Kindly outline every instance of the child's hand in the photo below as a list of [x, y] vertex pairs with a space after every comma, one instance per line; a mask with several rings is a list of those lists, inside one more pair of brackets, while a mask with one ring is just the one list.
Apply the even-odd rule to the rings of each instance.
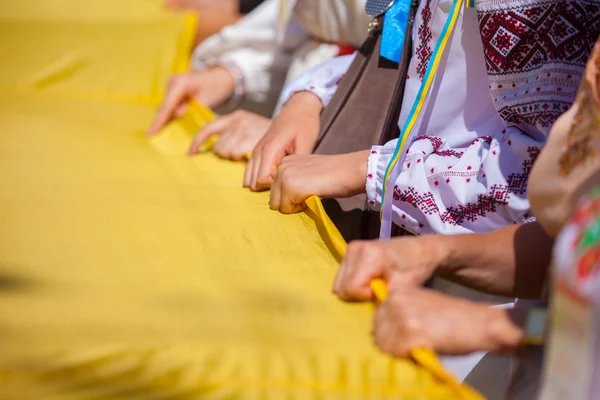
[[418, 287], [431, 277], [437, 268], [448, 259], [451, 249], [446, 236], [432, 235], [433, 236], [410, 237], [397, 238], [387, 241], [354, 241], [349, 244], [344, 258], [337, 273], [333, 288], [334, 292], [342, 301], [371, 301], [376, 299], [370, 285], [371, 281], [377, 278], [385, 280], [391, 290]]
[[312, 195], [329, 198], [337, 198], [350, 197], [365, 191], [366, 174], [369, 151], [360, 152], [338, 155], [296, 155], [285, 157], [276, 171], [271, 189], [270, 207], [274, 210], [278, 210], [283, 213], [295, 213], [304, 209], [304, 201]]
[[271, 185], [274, 173], [282, 159], [287, 155], [312, 153], [319, 133], [320, 122], [321, 102], [317, 96], [309, 92], [300, 92], [293, 95], [273, 122], [267, 133], [256, 146], [247, 166], [244, 178], [244, 186], [256, 191], [268, 189]]
[[405, 289], [392, 291], [388, 299], [377, 308], [374, 319], [374, 342], [384, 352], [397, 357], [406, 357], [412, 349], [427, 348], [446, 355], [463, 355], [478, 351], [491, 351], [495, 352], [507, 350], [517, 346], [523, 335], [522, 330], [511, 322], [506, 309], [490, 308], [487, 304], [475, 303], [443, 295], [434, 291], [425, 289]]
[[213, 152], [223, 158], [234, 160], [242, 160], [252, 151], [258, 142], [265, 134], [271, 124], [271, 119], [247, 111], [239, 110], [206, 125], [195, 137], [188, 152], [188, 155], [193, 155], [197, 153], [199, 149], [212, 135], [220, 135], [218, 142], [213, 147]]
[[203, 70], [191, 72], [172, 76], [169, 80], [164, 100], [159, 109], [153, 122], [147, 132], [148, 136], [152, 136], [159, 132], [165, 125], [173, 119], [181, 117], [186, 111], [190, 100], [194, 99], [198, 102], [209, 107], [213, 107], [225, 101], [233, 94], [234, 90], [235, 82], [233, 77], [227, 69], [220, 67], [214, 67]]

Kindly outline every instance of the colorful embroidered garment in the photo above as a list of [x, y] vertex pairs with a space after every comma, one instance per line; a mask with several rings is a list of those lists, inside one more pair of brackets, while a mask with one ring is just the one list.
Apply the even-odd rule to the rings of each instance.
[[[509, 224], [532, 220], [527, 197], [527, 179], [533, 163], [545, 141], [552, 124], [572, 103], [588, 56], [600, 28], [600, 0], [570, 1], [513, 1], [501, 2], [484, 0], [475, 2], [475, 9], [463, 9], [432, 88], [430, 97], [415, 128], [419, 135], [410, 146], [402, 171], [395, 185], [393, 219], [396, 224], [413, 233], [457, 233], [490, 231]], [[420, 3], [413, 31], [413, 56], [410, 65], [399, 126], [403, 126], [418, 91], [428, 63], [452, 5], [453, 0], [427, 0]], [[327, 104], [339, 80], [353, 59], [326, 63], [318, 70], [304, 76], [286, 90], [287, 97], [300, 90], [312, 90]], [[383, 178], [397, 141], [393, 141], [383, 146], [374, 146], [369, 159], [367, 186], [370, 208], [379, 211]]]
[[[553, 123], [572, 103], [589, 53], [599, 27], [600, 1], [579, 2], [517, 1], [508, 2], [478, 1], [475, 10], [463, 10], [462, 23], [455, 32], [445, 61], [417, 127], [420, 134], [408, 150], [403, 170], [394, 186], [394, 222], [414, 233], [452, 233], [489, 231], [511, 223], [521, 223], [531, 219], [526, 192], [528, 174]], [[411, 63], [400, 121], [402, 125], [417, 92], [426, 66], [430, 58], [451, 1], [428, 1], [421, 7], [415, 41], [415, 56]], [[396, 141], [372, 148], [367, 183], [370, 204], [375, 210], [380, 206], [383, 177]]]
[[0, 66], [0, 217], [0, 399], [33, 400], [102, 399], [106, 400], [289, 399], [409, 399], [472, 400], [424, 361], [392, 360], [374, 348], [369, 332], [373, 312], [371, 304], [348, 306], [332, 295], [330, 286], [338, 264], [325, 247], [314, 222], [304, 214], [286, 216], [268, 210], [268, 193], [252, 193], [240, 187], [244, 166], [206, 154], [191, 158], [184, 156], [191, 137], [212, 114], [192, 107], [184, 118], [169, 125], [151, 141], [143, 134], [163, 96], [163, 84], [171, 72], [184, 72], [196, 26], [160, 12], [160, 1], [138, 0], [33, 0], [0, 3], [0, 44], [7, 58]]
[[533, 211], [539, 222], [550, 235], [555, 237], [573, 213], [579, 198], [592, 188], [600, 184], [600, 161], [598, 154], [600, 147], [600, 89], [598, 84], [600, 80], [600, 43], [596, 43], [589, 61], [575, 103], [554, 125], [545, 148], [531, 173], [529, 197]]

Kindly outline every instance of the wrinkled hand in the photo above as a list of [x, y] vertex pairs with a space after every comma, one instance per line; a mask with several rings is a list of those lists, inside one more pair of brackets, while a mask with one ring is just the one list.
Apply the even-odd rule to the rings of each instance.
[[446, 236], [438, 235], [431, 236], [405, 237], [384, 241], [354, 241], [349, 244], [344, 258], [337, 273], [334, 283], [334, 293], [343, 301], [371, 301], [376, 300], [370, 286], [370, 282], [377, 278], [385, 280], [391, 290], [419, 286], [432, 276], [438, 267], [449, 257], [451, 249]]
[[310, 154], [289, 156], [284, 158], [276, 172], [271, 189], [270, 208], [285, 213], [294, 213], [305, 209], [304, 201], [313, 194], [326, 198], [339, 198], [350, 197], [365, 191], [366, 173], [369, 150], [360, 152], [337, 155], [314, 155]]
[[398, 357], [406, 357], [411, 350], [418, 348], [428, 348], [445, 355], [463, 355], [478, 351], [503, 351], [519, 344], [523, 334], [522, 330], [511, 322], [506, 309], [491, 308], [487, 305], [450, 297], [428, 289], [415, 289], [411, 290], [397, 290], [391, 293], [388, 299], [377, 308], [374, 318], [374, 342], [385, 353]]
[[148, 136], [152, 136], [159, 132], [168, 122], [175, 118], [179, 118], [184, 115], [191, 100], [194, 100], [208, 107], [213, 107], [227, 100], [233, 93], [235, 84], [234, 79], [227, 69], [220, 67], [214, 67], [203, 70], [191, 72], [172, 76], [168, 83], [165, 97], [159, 109], [153, 122], [147, 132]]
[[271, 119], [243, 110], [239, 110], [220, 118], [206, 125], [195, 137], [188, 152], [188, 155], [193, 155], [197, 153], [202, 145], [213, 135], [218, 135], [219, 139], [212, 149], [214, 153], [223, 158], [234, 160], [243, 160], [254, 148], [258, 142], [265, 134], [271, 123]]
[[266, 134], [256, 146], [246, 168], [244, 179], [244, 186], [256, 191], [268, 189], [271, 185], [273, 180], [273, 175], [278, 165], [286, 155], [299, 154], [311, 154], [318, 138], [320, 123], [320, 113], [322, 109], [322, 104], [317, 96], [308, 92], [301, 92], [293, 95], [273, 122]]

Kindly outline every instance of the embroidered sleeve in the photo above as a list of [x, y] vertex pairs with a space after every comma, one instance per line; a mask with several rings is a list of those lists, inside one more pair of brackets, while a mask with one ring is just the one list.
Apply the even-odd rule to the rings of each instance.
[[277, 39], [277, 0], [268, 0], [237, 23], [229, 26], [202, 42], [195, 50], [192, 56], [192, 69], [197, 70], [216, 65], [228, 68], [237, 79], [238, 83], [236, 93], [237, 97], [244, 97], [256, 103], [264, 105], [264, 110], [273, 109], [284, 84], [285, 77], [292, 60], [293, 52], [289, 51], [278, 44]]
[[281, 102], [283, 104], [289, 100], [293, 94], [303, 91], [310, 91], [319, 97], [325, 108], [328, 104], [336, 91], [340, 81], [349, 68], [355, 58], [355, 54], [344, 56], [336, 57], [306, 71], [297, 79], [288, 85], [282, 93]]
[[521, 2], [482, 0], [476, 3], [491, 95], [499, 115], [509, 125], [514, 125], [533, 136], [542, 134], [547, 136], [553, 124], [572, 104], [588, 58], [597, 36], [596, 20], [592, 17], [600, 12], [600, 4], [594, 0], [555, 2], [541, 1]]
[[[542, 145], [513, 126], [493, 136], [480, 137], [463, 148], [453, 148], [443, 139], [433, 136], [423, 136], [416, 138], [410, 148], [401, 173], [393, 188], [393, 219], [394, 223], [415, 234], [435, 233], [440, 234], [450, 234], [492, 231], [508, 224], [532, 222], [526, 190], [528, 175]], [[382, 200], [382, 187], [385, 171], [394, 150], [396, 139], [383, 146], [374, 146], [370, 154], [366, 187], [370, 209], [378, 211]]]

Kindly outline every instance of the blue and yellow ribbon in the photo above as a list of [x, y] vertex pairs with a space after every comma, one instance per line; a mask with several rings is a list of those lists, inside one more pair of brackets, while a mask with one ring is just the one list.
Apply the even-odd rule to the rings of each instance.
[[[402, 164], [406, 151], [407, 144], [410, 143], [414, 135], [413, 129], [416, 123], [427, 98], [442, 57], [448, 43], [456, 25], [461, 8], [463, 4], [463, 0], [455, 0], [440, 36], [437, 42], [415, 101], [402, 130], [392, 157], [384, 175], [381, 214], [382, 223], [381, 227], [380, 236], [383, 239], [389, 238], [391, 233], [391, 204], [393, 192], [393, 188], [388, 187], [391, 175], [396, 175], [392, 181], [392, 186], [396, 179]], [[475, 0], [465, 0], [471, 2]]]

